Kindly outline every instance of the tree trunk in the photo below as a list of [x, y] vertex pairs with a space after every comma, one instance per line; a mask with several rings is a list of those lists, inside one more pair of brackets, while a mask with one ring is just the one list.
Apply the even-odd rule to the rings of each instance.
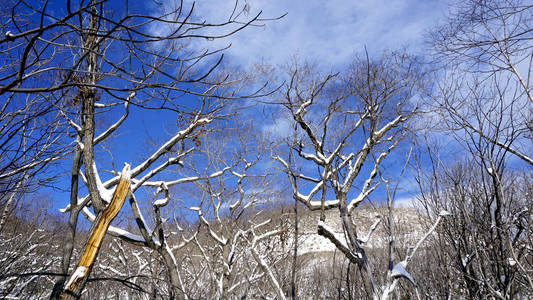
[[79, 298], [89, 276], [98, 253], [100, 249], [105, 235], [109, 227], [111, 222], [116, 216], [122, 207], [131, 185], [129, 165], [125, 165], [121, 177], [113, 195], [111, 202], [107, 208], [98, 214], [91, 227], [90, 233], [84, 249], [76, 268], [70, 277], [59, 299], [77, 299]]
[[351, 222], [350, 217], [347, 212], [346, 201], [346, 195], [338, 193], [337, 192], [337, 196], [340, 201], [340, 217], [342, 221], [345, 232], [348, 239], [348, 244], [350, 249], [357, 257], [357, 262], [361, 268], [363, 272], [367, 275], [369, 289], [372, 294], [374, 299], [377, 299], [379, 294], [375, 287], [374, 279], [372, 270], [367, 258], [366, 253], [360, 244], [356, 237], [354, 229]]
[[172, 253], [170, 252], [171, 250], [163, 245], [157, 249], [158, 252], [162, 257], [166, 267], [171, 286], [169, 299], [189, 299], [185, 293], [181, 287], [179, 274], [177, 268], [177, 263]]

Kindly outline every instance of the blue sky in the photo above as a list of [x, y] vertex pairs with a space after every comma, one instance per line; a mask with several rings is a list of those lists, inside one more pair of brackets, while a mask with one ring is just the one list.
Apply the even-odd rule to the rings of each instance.
[[[261, 12], [262, 18], [274, 18], [286, 14], [282, 19], [262, 22], [263, 26], [251, 26], [228, 38], [211, 41], [194, 41], [191, 46], [197, 49], [216, 49], [232, 44], [225, 52], [225, 64], [246, 70], [257, 64], [262, 63], [274, 66], [281, 66], [295, 58], [315, 62], [325, 71], [335, 71], [351, 61], [354, 55], [363, 52], [365, 47], [371, 55], [378, 55], [385, 50], [407, 49], [411, 53], [424, 54], [424, 33], [443, 19], [450, 1], [402, 1], [398, 0], [384, 1], [345, 1], [335, 0], [326, 2], [314, 0], [306, 1], [286, 1], [280, 0], [266, 1], [250, 0], [237, 2], [240, 7], [246, 7], [246, 13], [240, 17], [244, 20]], [[132, 109], [130, 119], [126, 122], [119, 138], [112, 146], [114, 163], [119, 170], [123, 161], [133, 162], [138, 160], [148, 131], [157, 138], [165, 133], [161, 122], [171, 124], [175, 122], [170, 115], [168, 118], [156, 111], [139, 111]], [[198, 17], [214, 22], [223, 22], [233, 8], [233, 1], [223, 1], [208, 0], [195, 2], [195, 11]], [[263, 120], [262, 130], [279, 134], [287, 131], [287, 123], [282, 121]], [[50, 191], [55, 199], [54, 208], [64, 207], [68, 201], [68, 192]], [[155, 13], [173, 6], [171, 1], [165, 0], [159, 5], [146, 1], [146, 9]], [[110, 160], [105, 151], [98, 151], [97, 158], [104, 169], [110, 169]], [[60, 167], [67, 173], [70, 168], [71, 160], [66, 160]], [[59, 181], [57, 186], [66, 190], [70, 183]], [[142, 4], [135, 3], [129, 8], [142, 10]], [[108, 178], [103, 171], [101, 175], [104, 180]], [[65, 9], [62, 2], [57, 9]], [[153, 30], [166, 30], [163, 28], [153, 28]], [[82, 194], [87, 189], [81, 188]]]

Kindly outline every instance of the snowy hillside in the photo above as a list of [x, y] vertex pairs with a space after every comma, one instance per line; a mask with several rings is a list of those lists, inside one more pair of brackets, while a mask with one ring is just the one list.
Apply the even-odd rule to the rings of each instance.
[[[298, 252], [301, 255], [309, 253], [327, 252], [331, 252], [335, 250], [335, 246], [329, 240], [317, 234], [317, 227], [319, 220], [320, 212], [311, 212], [300, 220], [299, 229], [300, 230]], [[381, 217], [381, 220], [367, 243], [362, 245], [366, 248], [382, 248], [386, 246], [387, 238], [384, 219], [385, 209], [380, 210], [372, 209], [362, 209], [356, 211], [353, 217], [358, 231], [357, 233], [359, 238], [366, 237], [372, 225]], [[397, 244], [404, 245], [414, 245], [423, 234], [423, 228], [420, 215], [412, 209], [404, 208], [396, 208], [394, 211], [393, 229]], [[331, 210], [326, 212], [326, 217], [325, 224], [329, 227], [333, 229], [335, 234], [340, 240], [344, 240], [344, 234], [341, 221], [338, 215], [338, 210]], [[288, 244], [292, 244], [292, 238]]]

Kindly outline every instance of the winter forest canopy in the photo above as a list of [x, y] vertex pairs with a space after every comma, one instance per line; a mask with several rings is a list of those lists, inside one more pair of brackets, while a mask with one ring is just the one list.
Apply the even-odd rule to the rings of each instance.
[[0, 299], [533, 299], [533, 4], [518, 0], [470, 0], [429, 5], [424, 1], [293, 2], [229, 1], [69, 1], [4, 0], [0, 10]]

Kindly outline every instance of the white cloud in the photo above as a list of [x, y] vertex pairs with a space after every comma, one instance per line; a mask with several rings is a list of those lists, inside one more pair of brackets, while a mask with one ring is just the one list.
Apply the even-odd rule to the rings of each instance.
[[[262, 11], [261, 17], [266, 18], [276, 17], [288, 13], [282, 20], [267, 21], [263, 27], [250, 27], [226, 39], [210, 41], [196, 41], [195, 47], [202, 48], [206, 46], [211, 49], [221, 48], [231, 43], [232, 47], [225, 52], [229, 57], [231, 63], [245, 66], [262, 61], [274, 65], [283, 64], [292, 56], [296, 55], [301, 58], [331, 65], [335, 65], [349, 61], [354, 53], [361, 53], [365, 45], [372, 54], [387, 49], [396, 49], [404, 47], [414, 50], [420, 49], [424, 31], [432, 26], [443, 17], [447, 5], [446, 1], [366, 0], [358, 1], [336, 0], [327, 1], [311, 0], [296, 0], [292, 1], [280, 0], [249, 0], [239, 2], [240, 9], [246, 4], [249, 8], [247, 16], [241, 16], [243, 21]], [[211, 22], [224, 22], [233, 10], [234, 1], [205, 0], [195, 2], [196, 16]]]
[[417, 197], [415, 196], [409, 196], [407, 197], [403, 197], [395, 199], [394, 203], [394, 207], [407, 208], [412, 208], [416, 207], [417, 201]]
[[274, 138], [285, 138], [289, 137], [292, 132], [292, 127], [291, 123], [288, 118], [279, 118], [270, 123], [268, 123], [261, 128], [262, 132], [265, 134]]

